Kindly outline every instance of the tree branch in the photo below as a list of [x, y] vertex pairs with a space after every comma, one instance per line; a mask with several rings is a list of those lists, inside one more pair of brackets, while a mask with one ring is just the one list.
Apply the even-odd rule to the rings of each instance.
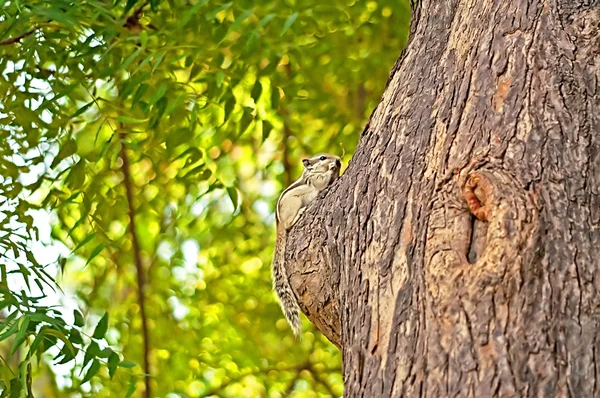
[[[130, 166], [124, 143], [122, 144], [120, 154], [123, 163], [122, 168], [128, 206], [129, 218], [129, 228], [131, 236], [138, 288], [138, 304], [140, 308], [140, 312], [142, 327], [143, 349], [143, 362], [145, 386], [144, 398], [151, 398], [150, 376], [149, 355], [150, 345], [146, 311], [144, 270], [142, 262], [140, 245], [137, 237], [135, 223], [135, 208], [133, 202], [133, 187], [131, 179]], [[119, 133], [122, 143], [125, 137], [124, 133]]]
[[22, 34], [15, 37], [9, 38], [2, 41], [0, 41], [0, 46], [9, 45], [19, 42], [24, 38], [29, 36], [36, 32], [38, 28], [34, 28]]

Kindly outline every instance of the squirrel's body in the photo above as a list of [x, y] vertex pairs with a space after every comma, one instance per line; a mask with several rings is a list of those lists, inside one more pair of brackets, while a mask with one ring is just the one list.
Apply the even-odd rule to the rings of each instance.
[[285, 251], [288, 231], [296, 222], [308, 204], [316, 198], [318, 194], [334, 182], [339, 175], [341, 164], [340, 158], [336, 156], [327, 154], [320, 154], [308, 159], [303, 160], [304, 168], [302, 176], [283, 191], [278, 200], [276, 208], [276, 218], [277, 228], [276, 243], [272, 267], [273, 287], [279, 299], [282, 309], [296, 336], [300, 333], [301, 327], [298, 306], [287, 275], [285, 271]]

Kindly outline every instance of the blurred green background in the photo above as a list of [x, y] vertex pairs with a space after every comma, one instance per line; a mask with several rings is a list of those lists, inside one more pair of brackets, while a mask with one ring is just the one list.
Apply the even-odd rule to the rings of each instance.
[[[407, 1], [313, 0], [265, 1], [154, 0], [90, 0], [4, 1], [0, 13], [0, 389], [3, 397], [103, 397], [144, 396], [144, 338], [142, 316], [146, 319], [152, 396], [165, 397], [319, 397], [342, 395], [341, 353], [303, 318], [304, 336], [296, 342], [271, 291], [270, 265], [274, 243], [274, 206], [280, 192], [300, 174], [300, 158], [324, 151], [342, 155], [346, 165], [357, 144], [361, 131], [383, 92], [390, 70], [406, 42], [410, 12]], [[140, 306], [140, 282], [144, 290], [144, 315]], [[134, 213], [135, 229], [130, 229], [130, 213]]]

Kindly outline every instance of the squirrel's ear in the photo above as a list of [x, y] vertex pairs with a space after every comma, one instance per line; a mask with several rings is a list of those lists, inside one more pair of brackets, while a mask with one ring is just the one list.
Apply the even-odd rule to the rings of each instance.
[[303, 159], [302, 162], [303, 164], [307, 169], [310, 165], [310, 160], [308, 159]]

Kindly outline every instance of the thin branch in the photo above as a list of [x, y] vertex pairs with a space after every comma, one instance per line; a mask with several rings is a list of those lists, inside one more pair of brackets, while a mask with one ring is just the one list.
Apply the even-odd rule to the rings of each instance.
[[[129, 159], [126, 152], [126, 146], [122, 143], [120, 154], [122, 161], [122, 169], [124, 176], [124, 183], [126, 190], [126, 195], [128, 204], [129, 218], [129, 228], [131, 236], [138, 288], [138, 304], [140, 308], [140, 312], [142, 327], [143, 349], [143, 361], [145, 385], [144, 398], [151, 398], [149, 354], [150, 346], [146, 311], [144, 270], [141, 255], [141, 250], [136, 232], [135, 221], [135, 207], [133, 201], [133, 188], [131, 176]], [[122, 131], [120, 135], [122, 141], [124, 141], [125, 137]]]
[[31, 35], [37, 31], [37, 28], [34, 28], [20, 35], [0, 41], [0, 46], [6, 45], [10, 45], [19, 42], [26, 37], [30, 36]]

